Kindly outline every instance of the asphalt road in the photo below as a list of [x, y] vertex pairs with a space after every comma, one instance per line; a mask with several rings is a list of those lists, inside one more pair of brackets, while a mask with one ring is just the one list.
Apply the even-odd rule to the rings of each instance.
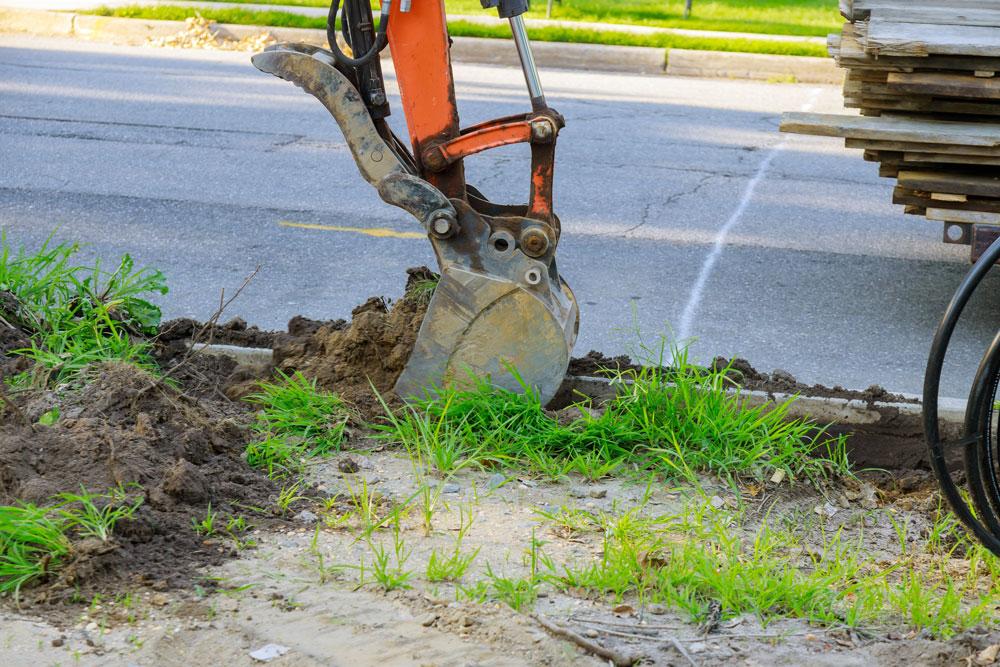
[[[762, 371], [781, 367], [805, 381], [863, 388], [876, 382], [894, 391], [918, 392], [935, 323], [967, 267], [968, 248], [941, 244], [941, 227], [903, 214], [890, 203], [891, 184], [839, 140], [781, 135], [775, 130], [782, 110], [839, 111], [841, 94], [836, 87], [547, 71], [542, 74], [549, 100], [568, 120], [557, 151], [556, 204], [564, 231], [558, 259], [582, 306], [582, 329], [577, 351], [635, 352], [639, 334], [654, 348], [660, 334], [693, 339], [691, 354], [702, 361], [719, 354], [744, 356]], [[282, 223], [414, 232], [417, 224], [383, 203], [359, 175], [334, 123], [316, 101], [291, 85], [253, 70], [246, 54], [117, 47], [72, 41], [0, 36], [0, 224], [10, 243], [35, 247], [48, 237], [89, 243], [87, 252], [111, 261], [125, 252], [167, 273], [173, 291], [164, 301], [166, 316], [206, 317], [216, 308], [221, 288], [231, 291], [260, 263], [262, 270], [229, 312], [264, 327], [281, 327], [295, 313], [322, 319], [345, 316], [369, 294], [400, 295], [405, 267], [433, 261], [428, 242], [418, 239], [289, 226]], [[458, 64], [454, 70], [465, 124], [525, 110], [526, 98], [519, 70]], [[953, 370], [946, 378], [946, 395], [959, 397], [995, 328], [1000, 283], [993, 280], [961, 331]], [[527, 149], [512, 147], [468, 160], [469, 180], [494, 198], [522, 199], [527, 193]]]

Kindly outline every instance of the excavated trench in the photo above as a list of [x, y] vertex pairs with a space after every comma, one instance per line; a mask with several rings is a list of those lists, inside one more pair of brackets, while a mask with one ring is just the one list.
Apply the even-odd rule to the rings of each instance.
[[[255, 390], [257, 381], [278, 372], [300, 372], [353, 403], [364, 418], [375, 418], [382, 410], [375, 392], [388, 397], [414, 345], [427, 299], [405, 297], [393, 303], [376, 297], [355, 308], [350, 319], [320, 322], [294, 317], [285, 333], [262, 331], [238, 320], [212, 327], [186, 319], [167, 322], [155, 340], [155, 359], [169, 382], [131, 366], [111, 363], [94, 369], [84, 387], [14, 393], [0, 420], [0, 504], [41, 503], [59, 493], [86, 490], [96, 494], [121, 484], [144, 499], [134, 518], [120, 523], [112, 543], [74, 543], [65, 566], [24, 592], [22, 603], [55, 610], [66, 600], [88, 599], [93, 593], [137, 585], [162, 590], [192, 585], [200, 567], [215, 565], [235, 555], [231, 541], [202, 536], [191, 529], [192, 520], [205, 516], [207, 506], [221, 516], [234, 516], [251, 508], [272, 508], [279, 489], [264, 473], [249, 466], [242, 455], [251, 435], [252, 407], [241, 399]], [[762, 374], [743, 360], [714, 362], [730, 368], [730, 377], [758, 401], [799, 393], [802, 404], [827, 406], [819, 421], [834, 412], [847, 417], [831, 427], [831, 433], [848, 433], [850, 452], [855, 466], [884, 468], [931, 487], [917, 404], [873, 386], [862, 392], [800, 384], [786, 373]], [[630, 359], [591, 352], [573, 361], [557, 402], [567, 405], [574, 392], [605, 400], [614, 391], [603, 370], [634, 368]], [[26, 368], [26, 360], [12, 351], [24, 346], [25, 338], [14, 326], [0, 332], [0, 370], [7, 373]], [[269, 351], [265, 363], [245, 364], [217, 351], [228, 346]], [[264, 510], [253, 515], [254, 525], [266, 527], [285, 524], [287, 516]], [[40, 426], [40, 417], [57, 409], [60, 418], [53, 425]], [[429, 277], [427, 269], [410, 270], [409, 285]], [[210, 345], [209, 352], [192, 353], [191, 341]]]

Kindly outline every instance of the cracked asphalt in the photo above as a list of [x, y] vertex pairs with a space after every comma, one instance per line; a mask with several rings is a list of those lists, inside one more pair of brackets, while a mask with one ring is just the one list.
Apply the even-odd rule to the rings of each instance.
[[[295, 313], [317, 318], [344, 317], [368, 295], [399, 296], [406, 267], [434, 262], [424, 240], [285, 226], [279, 223], [418, 231], [406, 214], [385, 205], [359, 175], [334, 123], [318, 103], [295, 87], [253, 70], [246, 54], [114, 46], [0, 35], [0, 225], [12, 244], [36, 247], [48, 237], [88, 243], [86, 252], [110, 261], [128, 251], [142, 264], [164, 269], [173, 290], [164, 303], [166, 315], [205, 317], [215, 310], [221, 289], [234, 290], [259, 263], [262, 270], [229, 312], [266, 328], [282, 327]], [[674, 332], [721, 227], [731, 218], [766, 156], [784, 138], [776, 132], [780, 114], [814, 99], [816, 112], [841, 110], [841, 93], [836, 87], [617, 75], [579, 71], [543, 71], [548, 102], [567, 117], [556, 159], [556, 208], [564, 227], [558, 262], [581, 304], [582, 320], [578, 351], [633, 352]], [[933, 328], [967, 267], [968, 248], [942, 244], [939, 226], [906, 215], [890, 204], [891, 184], [839, 140], [793, 136], [770, 163], [721, 249], [690, 319], [691, 355], [703, 361], [718, 355], [740, 355], [765, 372], [780, 367], [807, 381], [860, 389], [876, 383], [898, 392], [919, 392]], [[524, 111], [528, 104], [519, 70], [458, 64], [455, 73], [464, 125]], [[962, 397], [981, 353], [996, 330], [999, 283], [994, 278], [972, 306], [944, 381], [946, 395]], [[524, 146], [490, 152], [467, 160], [468, 181], [496, 199], [523, 199], [527, 193], [529, 157]], [[405, 135], [398, 111], [392, 122]]]

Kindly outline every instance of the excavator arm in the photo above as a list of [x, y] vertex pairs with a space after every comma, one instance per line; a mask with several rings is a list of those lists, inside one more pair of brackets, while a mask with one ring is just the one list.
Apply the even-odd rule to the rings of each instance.
[[[547, 105], [522, 19], [528, 0], [482, 0], [484, 7], [496, 7], [500, 16], [509, 20], [527, 85], [531, 111], [460, 128], [450, 56], [444, 0], [386, 0], [376, 29], [368, 0], [332, 1], [327, 29], [329, 49], [300, 44], [277, 44], [252, 57], [256, 68], [294, 83], [319, 100], [337, 122], [363, 177], [374, 186], [383, 200], [410, 213], [421, 223], [435, 252], [441, 275], [417, 337], [415, 348], [396, 385], [396, 393], [405, 398], [420, 393], [424, 388], [485, 378], [500, 388], [535, 391], [544, 403], [554, 395], [564, 376], [580, 322], [576, 299], [558, 271], [555, 259], [561, 229], [552, 204], [555, 145], [564, 119]], [[527, 202], [515, 205], [493, 203], [465, 181], [464, 159], [482, 151], [518, 143], [528, 143], [532, 154]], [[409, 148], [393, 133], [384, 119], [390, 113], [379, 53], [389, 46], [409, 135]], [[338, 18], [343, 41], [351, 48], [349, 56], [337, 45]]]

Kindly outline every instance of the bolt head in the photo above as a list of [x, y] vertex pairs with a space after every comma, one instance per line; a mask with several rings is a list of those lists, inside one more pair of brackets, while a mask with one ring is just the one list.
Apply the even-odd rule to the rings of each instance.
[[531, 124], [532, 138], [535, 142], [545, 143], [549, 142], [553, 139], [554, 133], [554, 129], [551, 122], [547, 119], [534, 120]]
[[527, 229], [521, 233], [520, 243], [522, 250], [528, 255], [534, 257], [538, 257], [546, 253], [549, 247], [549, 238], [544, 232], [538, 229]]

